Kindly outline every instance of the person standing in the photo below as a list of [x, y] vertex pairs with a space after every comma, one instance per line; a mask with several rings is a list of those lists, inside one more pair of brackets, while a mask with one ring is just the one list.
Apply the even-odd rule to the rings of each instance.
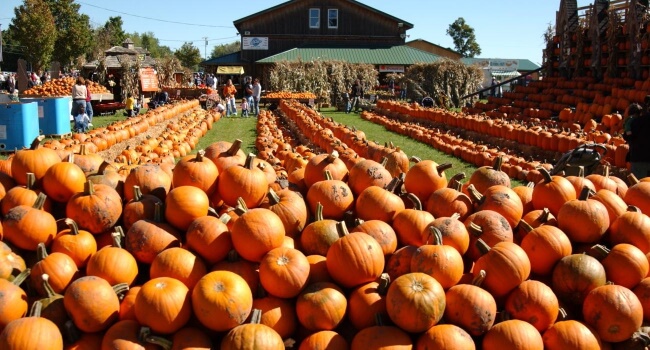
[[248, 118], [249, 116], [249, 103], [247, 98], [242, 98], [242, 101], [240, 106], [241, 110], [241, 117], [244, 118]]
[[245, 97], [247, 101], [249, 106], [253, 106], [254, 102], [253, 95], [253, 85], [250, 77], [247, 77], [244, 86], [244, 97]]
[[235, 97], [237, 92], [236, 87], [232, 84], [232, 80], [229, 78], [223, 88], [222, 92], [225, 100], [226, 100], [226, 107], [227, 117], [230, 117], [230, 115], [236, 116], [237, 114], [236, 102]]
[[354, 109], [354, 113], [358, 113], [360, 106], [360, 101], [363, 97], [364, 93], [363, 88], [361, 84], [359, 79], [356, 79], [352, 87], [351, 94], [352, 101], [351, 105], [351, 109]]
[[127, 118], [129, 118], [133, 117], [137, 114], [135, 104], [136, 106], [136, 102], [131, 93], [127, 93], [127, 98], [125, 102], [125, 110]]
[[497, 86], [496, 78], [494, 77], [492, 77], [491, 86], [491, 96], [496, 97], [496, 84]]
[[86, 107], [87, 91], [84, 78], [80, 76], [78, 76], [75, 81], [75, 85], [73, 85], [71, 93], [73, 101], [71, 115], [76, 116], [79, 112], [79, 108], [83, 106], [85, 111]]
[[650, 176], [650, 146], [650, 106], [646, 105], [643, 113], [636, 117], [632, 118], [629, 127], [629, 131], [625, 131], [625, 138], [629, 144], [629, 161], [631, 164], [631, 172], [639, 179]]
[[87, 79], [85, 81], [85, 85], [87, 90], [86, 99], [86, 103], [85, 107], [86, 113], [88, 116], [89, 120], [88, 124], [92, 127], [93, 110], [91, 102], [92, 98], [90, 88], [92, 81], [91, 81]]
[[253, 87], [253, 105], [251, 106], [252, 112], [255, 116], [258, 116], [260, 111], [259, 106], [261, 95], [261, 90], [262, 90], [259, 78], [255, 78], [254, 80]]

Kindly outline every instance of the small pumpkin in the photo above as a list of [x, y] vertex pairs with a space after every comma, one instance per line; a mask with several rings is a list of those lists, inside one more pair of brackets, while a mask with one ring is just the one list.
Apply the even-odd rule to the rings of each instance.
[[192, 291], [191, 298], [191, 305], [194, 311], [194, 314], [202, 325], [209, 329], [216, 331], [227, 331], [243, 323], [248, 317], [252, 309], [253, 298], [252, 293], [246, 282], [243, 278], [232, 272], [228, 271], [214, 271], [207, 274], [201, 278]]
[[14, 320], [9, 323], [0, 334], [0, 348], [8, 350], [56, 350], [63, 349], [63, 338], [57, 326], [51, 321], [44, 318], [40, 317], [41, 305], [39, 302], [35, 302], [32, 307], [29, 317], [25, 317]]
[[444, 290], [440, 284], [432, 277], [426, 274], [415, 272], [403, 275], [395, 279], [391, 284], [388, 290], [387, 297], [387, 311], [390, 318], [397, 326], [406, 331], [414, 333], [423, 332], [434, 326], [439, 322], [443, 315], [446, 303]]
[[345, 316], [347, 308], [347, 300], [342, 290], [336, 284], [325, 282], [316, 282], [308, 285], [297, 298], [296, 303], [296, 311], [300, 324], [307, 329], [312, 331], [333, 330], [341, 323]]
[[145, 282], [137, 295], [135, 302], [135, 314], [137, 319], [140, 324], [150, 327], [153, 331], [165, 334], [171, 334], [177, 331], [185, 325], [190, 319], [192, 312], [192, 307], [190, 297], [190, 292], [186, 285], [176, 279], [168, 277], [158, 277]]
[[643, 312], [641, 303], [634, 293], [628, 289], [622, 286], [612, 284], [598, 287], [590, 291], [585, 298], [582, 308], [584, 319], [586, 323], [594, 328], [602, 340], [609, 342], [621, 342], [630, 338], [641, 325], [643, 320]]
[[226, 334], [221, 343], [221, 350], [242, 350], [260, 348], [258, 349], [281, 350], [285, 349], [284, 343], [280, 335], [271, 328], [265, 325], [260, 323], [262, 312], [258, 309], [254, 309], [252, 316], [251, 323], [240, 325], [232, 329]]
[[82, 331], [91, 333], [105, 330], [118, 320], [120, 305], [118, 294], [126, 292], [129, 287], [125, 284], [120, 284], [113, 287], [105, 280], [99, 277], [93, 276], [85, 276], [74, 281], [65, 292], [63, 300], [65, 307], [76, 327]]

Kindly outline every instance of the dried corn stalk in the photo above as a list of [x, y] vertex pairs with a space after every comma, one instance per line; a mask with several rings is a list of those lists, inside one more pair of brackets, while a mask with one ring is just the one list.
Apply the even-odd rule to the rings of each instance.
[[474, 101], [468, 100], [461, 100], [461, 97], [474, 92], [480, 89], [483, 78], [483, 74], [480, 68], [466, 65], [460, 61], [448, 59], [441, 59], [436, 62], [427, 64], [416, 64], [411, 66], [407, 69], [404, 77], [408, 83], [408, 90], [409, 98], [419, 100], [427, 96], [432, 97], [438, 106], [446, 108], [461, 107], [462, 103]]

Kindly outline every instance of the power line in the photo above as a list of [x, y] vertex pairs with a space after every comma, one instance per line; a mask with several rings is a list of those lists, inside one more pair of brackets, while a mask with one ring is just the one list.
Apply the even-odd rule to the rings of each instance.
[[111, 12], [117, 13], [128, 16], [155, 21], [177, 24], [192, 26], [204, 27], [219, 28], [229, 28], [231, 29], [235, 27], [231, 26], [226, 26], [212, 25], [192, 23], [181, 22], [154, 18], [144, 16], [136, 15], [129, 13], [113, 10], [79, 1], [79, 3], [87, 6], [96, 8]]

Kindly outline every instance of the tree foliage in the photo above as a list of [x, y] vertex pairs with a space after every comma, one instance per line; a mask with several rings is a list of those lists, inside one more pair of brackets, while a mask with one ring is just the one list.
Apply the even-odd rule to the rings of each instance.
[[127, 37], [127, 36], [122, 27], [123, 22], [120, 16], [115, 17], [110, 17], [103, 26], [98, 27], [93, 31], [92, 38], [92, 45], [89, 51], [88, 58], [90, 60], [102, 59], [106, 50], [114, 46], [121, 46], [123, 42]]
[[459, 17], [457, 20], [450, 24], [446, 32], [452, 39], [456, 50], [464, 57], [474, 57], [481, 54], [481, 49], [476, 40], [474, 29], [466, 23], [463, 17]]
[[14, 8], [14, 19], [10, 25], [10, 29], [12, 36], [22, 47], [26, 58], [32, 65], [33, 71], [39, 71], [50, 63], [52, 55], [54, 51], [57, 32], [54, 19], [48, 5], [42, 0], [25, 0], [22, 6]]
[[241, 43], [240, 41], [236, 41], [231, 43], [225, 44], [221, 44], [214, 47], [210, 55], [209, 59], [220, 57], [224, 55], [240, 51]]
[[183, 66], [191, 69], [196, 70], [197, 66], [202, 60], [200, 50], [190, 42], [185, 42], [181, 47], [174, 52], [174, 56], [176, 56]]
[[172, 55], [172, 51], [168, 46], [164, 46], [160, 45], [160, 42], [153, 32], [149, 31], [141, 34], [136, 32], [128, 35], [134, 43], [136, 47], [141, 47], [147, 49], [153, 58], [160, 58], [167, 57]]
[[59, 62], [64, 67], [70, 66], [78, 57], [83, 56], [88, 52], [91, 47], [92, 37], [92, 31], [89, 18], [86, 14], [79, 13], [80, 5], [73, 0], [45, 0], [49, 7], [53, 17], [57, 30], [55, 45], [56, 49], [53, 53], [52, 59]]
[[116, 17], [109, 17], [103, 28], [107, 35], [109, 43], [109, 47], [117, 46], [121, 46], [124, 41], [127, 37], [127, 35], [124, 31], [122, 27], [124, 23], [120, 15]]

